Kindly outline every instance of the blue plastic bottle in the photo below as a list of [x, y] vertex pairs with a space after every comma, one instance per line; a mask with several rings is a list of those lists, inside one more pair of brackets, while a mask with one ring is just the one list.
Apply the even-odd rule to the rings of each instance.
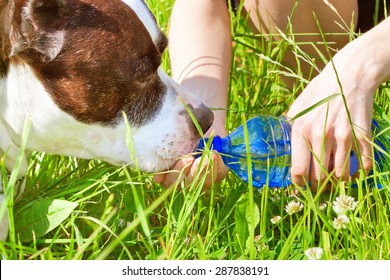
[[[246, 125], [248, 133], [249, 150], [251, 161], [253, 186], [260, 188], [268, 184], [269, 187], [284, 187], [290, 184], [291, 144], [290, 140], [291, 130], [291, 126], [285, 117], [257, 116], [247, 121]], [[242, 125], [224, 139], [216, 135], [212, 140], [210, 148], [220, 153], [225, 164], [238, 176], [248, 183], [248, 167], [247, 152], [245, 140], [244, 125]], [[356, 173], [359, 163], [358, 159], [354, 153], [351, 153], [350, 162], [350, 174]], [[208, 138], [199, 142], [198, 150], [203, 150]], [[374, 120], [373, 125], [378, 126]]]

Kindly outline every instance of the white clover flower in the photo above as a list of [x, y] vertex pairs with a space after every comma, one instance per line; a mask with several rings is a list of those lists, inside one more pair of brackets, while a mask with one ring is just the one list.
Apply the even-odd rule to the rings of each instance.
[[328, 206], [327, 202], [323, 202], [325, 203], [322, 203], [318, 206], [319, 210], [323, 211], [326, 210], [327, 206]]
[[320, 260], [322, 257], [323, 253], [323, 249], [319, 247], [312, 247], [314, 248], [310, 248], [305, 251], [305, 256], [310, 260]]
[[297, 201], [290, 201], [285, 207], [285, 212], [286, 210], [287, 214], [292, 215], [295, 213], [300, 212], [303, 208], [304, 205], [301, 202]]
[[339, 215], [338, 217], [333, 220], [333, 227], [337, 230], [342, 229], [346, 229], [348, 224], [349, 224], [349, 219], [346, 215], [342, 214], [343, 215]]
[[355, 202], [354, 198], [350, 196], [343, 195], [336, 198], [336, 199], [333, 203], [333, 211], [338, 215], [346, 214], [349, 210], [352, 211], [355, 209], [358, 203], [356, 202]]
[[272, 224], [278, 224], [280, 222], [281, 218], [281, 216], [277, 215], [278, 216], [274, 216], [271, 220], [270, 218]]

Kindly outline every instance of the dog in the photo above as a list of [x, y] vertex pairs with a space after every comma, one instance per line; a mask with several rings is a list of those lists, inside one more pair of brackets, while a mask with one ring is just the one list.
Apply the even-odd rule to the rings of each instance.
[[[114, 165], [135, 164], [146, 173], [167, 170], [183, 155], [193, 152], [201, 136], [188, 111], [192, 112], [204, 133], [213, 123], [213, 112], [170, 78], [161, 68], [161, 56], [167, 45], [167, 39], [157, 26], [155, 18], [142, 0], [0, 0], [0, 40], [1, 44], [0, 69], [0, 158], [4, 159], [6, 168], [12, 171], [18, 156], [25, 120], [29, 119], [31, 125], [26, 151], [41, 151], [51, 154], [72, 156], [88, 159], [99, 159]], [[4, 240], [8, 234], [6, 217], [1, 222], [0, 239]], [[131, 154], [126, 143], [127, 128], [130, 127], [131, 137], [135, 153]], [[27, 170], [27, 159], [23, 158], [19, 174], [23, 176]], [[0, 197], [0, 204], [4, 199], [3, 192]]]

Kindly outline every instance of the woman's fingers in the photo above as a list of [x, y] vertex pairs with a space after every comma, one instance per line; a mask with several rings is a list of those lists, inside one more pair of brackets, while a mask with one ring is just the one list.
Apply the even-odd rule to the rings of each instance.
[[207, 188], [211, 187], [214, 183], [219, 183], [227, 176], [229, 169], [224, 163], [221, 156], [216, 153], [211, 153], [210, 158], [202, 158], [200, 157], [195, 159], [194, 157], [190, 156], [183, 158], [176, 162], [173, 168], [165, 173], [155, 174], [153, 178], [156, 183], [160, 183], [167, 187], [180, 183], [184, 180], [187, 185], [191, 184], [194, 180], [204, 178], [203, 187]]
[[291, 169], [291, 176], [292, 182], [300, 186], [305, 186], [309, 182], [310, 160], [311, 162], [310, 142], [306, 141], [303, 131], [298, 122], [293, 124], [292, 131], [292, 148], [291, 146], [292, 153], [291, 164], [292, 162]]
[[[358, 128], [355, 124], [353, 133], [350, 125], [334, 125], [336, 122], [329, 123], [324, 125], [315, 125], [310, 119], [306, 119], [304, 123], [302, 120], [294, 122], [292, 133], [292, 165], [291, 172], [292, 180], [296, 185], [305, 186], [310, 182], [310, 187], [314, 192], [327, 181], [347, 181], [350, 176], [350, 163], [351, 151], [354, 151], [356, 155], [360, 154], [359, 167], [367, 173], [372, 169], [373, 159], [371, 140], [371, 132], [366, 129]], [[359, 148], [355, 148], [354, 134], [356, 137], [356, 142]]]
[[184, 180], [192, 165], [195, 160], [193, 156], [188, 156], [178, 160], [172, 168], [172, 169], [166, 172], [157, 174], [154, 175], [153, 178], [156, 183], [160, 183], [166, 187], [168, 187], [181, 182]]
[[357, 136], [359, 151], [358, 153], [356, 149], [354, 149], [356, 155], [359, 156], [359, 152], [360, 152], [361, 162], [359, 159], [359, 168], [362, 169], [368, 174], [371, 170], [373, 166], [374, 157], [372, 152], [371, 137], [371, 131], [369, 131], [363, 130], [365, 131], [360, 131]]
[[333, 157], [333, 168], [329, 168], [329, 172], [333, 171], [333, 176], [334, 176], [336, 180], [346, 181], [349, 179], [350, 173], [350, 153], [351, 149], [346, 146], [342, 146], [344, 147], [339, 147], [335, 149]]
[[[333, 160], [331, 147], [332, 143], [323, 138], [324, 133], [318, 134], [312, 141], [312, 153], [310, 171], [310, 186], [313, 191], [317, 191], [329, 178], [329, 173], [328, 173], [330, 165], [332, 165], [331, 160]], [[323, 131], [324, 130], [318, 130]]]
[[201, 158], [198, 158], [191, 167], [191, 168], [187, 176], [188, 183], [191, 183], [197, 176], [200, 178], [205, 175], [204, 188], [209, 188], [215, 183], [219, 183], [226, 177], [228, 172], [228, 167], [224, 163], [221, 156], [215, 153], [212, 153], [210, 158], [205, 158], [201, 167]]

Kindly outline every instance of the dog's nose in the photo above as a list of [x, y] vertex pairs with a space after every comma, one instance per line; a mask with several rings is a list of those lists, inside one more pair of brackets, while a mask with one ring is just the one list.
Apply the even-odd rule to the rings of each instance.
[[[192, 112], [196, 119], [200, 127], [203, 134], [206, 133], [213, 123], [214, 119], [214, 115], [212, 111], [206, 106], [202, 104], [200, 106], [193, 109]], [[199, 132], [194, 123], [193, 125], [195, 130], [199, 136]]]

